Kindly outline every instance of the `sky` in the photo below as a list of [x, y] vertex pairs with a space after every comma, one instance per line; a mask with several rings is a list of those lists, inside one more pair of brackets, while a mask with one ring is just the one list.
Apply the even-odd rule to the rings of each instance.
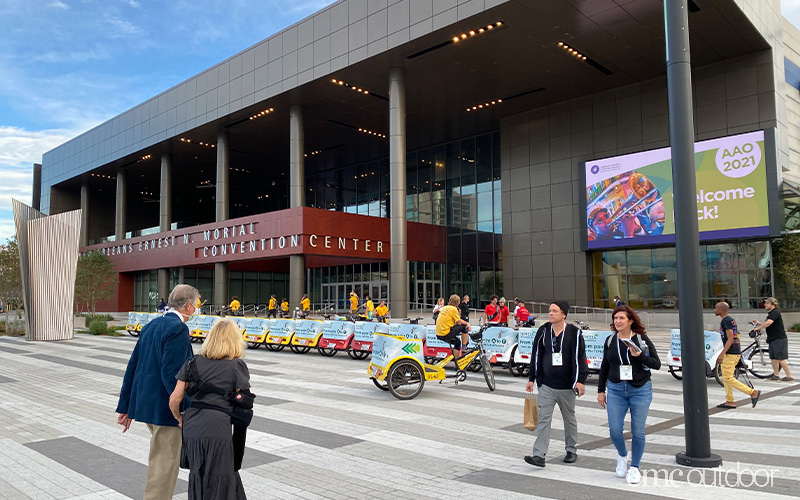
[[[0, 243], [14, 235], [11, 198], [31, 204], [32, 163], [40, 163], [43, 153], [173, 86], [302, 19], [337, 0], [0, 0]], [[800, 27], [800, 0], [782, 0], [783, 15]]]

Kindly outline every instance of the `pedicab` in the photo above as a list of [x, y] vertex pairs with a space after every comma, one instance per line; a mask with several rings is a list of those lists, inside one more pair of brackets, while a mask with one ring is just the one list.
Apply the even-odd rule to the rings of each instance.
[[494, 326], [490, 326], [483, 334], [484, 347], [491, 364], [498, 365], [507, 368], [515, 364], [514, 355], [518, 345], [518, 331], [510, 327]]
[[203, 342], [214, 324], [223, 319], [224, 317], [208, 315], [200, 315], [198, 321], [196, 328], [194, 330], [190, 330], [190, 335], [192, 342]]
[[439, 339], [436, 335], [436, 329], [435, 325], [425, 325], [426, 331], [426, 336], [423, 348], [423, 352], [426, 362], [432, 364], [452, 354], [452, 346], [448, 343]]
[[609, 331], [584, 330], [581, 332], [584, 339], [585, 349], [589, 374], [599, 374], [604, 354], [605, 345], [608, 339], [615, 332]]
[[270, 330], [270, 320], [265, 318], [252, 318], [247, 325], [245, 332], [243, 332], [243, 339], [247, 342], [249, 347], [255, 349], [266, 343], [266, 338]]
[[531, 360], [533, 344], [537, 329], [522, 326], [518, 331], [518, 339], [516, 348], [513, 350], [512, 359], [508, 364], [509, 371], [513, 376], [517, 377], [525, 375], [529, 369]]
[[360, 322], [356, 322], [354, 331], [353, 338], [347, 351], [350, 357], [357, 360], [365, 359], [371, 352], [374, 338], [374, 334], [379, 333], [385, 334], [389, 332], [389, 325], [386, 323]]
[[132, 336], [137, 337], [139, 334], [143, 325], [140, 324], [142, 317], [148, 313], [136, 312], [129, 312], [126, 327], [127, 332]]
[[407, 336], [395, 335], [389, 334], [375, 333], [371, 361], [368, 367], [367, 373], [377, 387], [390, 392], [396, 398], [402, 400], [414, 399], [422, 390], [426, 380], [437, 380], [441, 382], [448, 378], [453, 378], [456, 385], [465, 380], [467, 376], [464, 370], [475, 358], [479, 358], [487, 385], [492, 392], [495, 388], [494, 375], [483, 345], [482, 335], [486, 327], [485, 326], [476, 332], [471, 332], [470, 336], [476, 345], [475, 349], [456, 360], [457, 370], [453, 375], [447, 376], [444, 367], [454, 359], [452, 354], [434, 364], [425, 363], [423, 349], [423, 340], [414, 335], [415, 332], [407, 332]]
[[322, 329], [322, 337], [319, 342], [318, 349], [323, 356], [333, 357], [339, 350], [344, 350], [348, 349], [353, 338], [356, 327], [355, 323], [349, 321], [335, 320], [325, 320]]
[[289, 345], [290, 350], [298, 354], [302, 354], [306, 353], [313, 347], [317, 347], [323, 331], [323, 321], [319, 320], [300, 319], [295, 321], [295, 329], [294, 334]]
[[268, 349], [274, 351], [280, 351], [290, 344], [295, 331], [295, 320], [287, 319], [272, 319], [270, 322], [270, 329], [264, 343]]
[[[706, 368], [706, 377], [715, 377], [720, 385], [722, 385], [722, 379], [717, 369], [716, 360], [724, 347], [720, 333], [715, 331], [703, 331], [704, 341]], [[670, 349], [667, 359], [668, 370], [675, 379], [682, 380], [681, 342], [679, 329], [671, 329], [671, 338]]]

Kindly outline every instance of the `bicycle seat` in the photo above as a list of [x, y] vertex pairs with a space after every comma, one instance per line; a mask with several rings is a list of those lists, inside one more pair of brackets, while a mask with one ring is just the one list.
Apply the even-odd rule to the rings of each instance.
[[472, 340], [476, 341], [482, 339], [482, 333], [483, 333], [482, 329], [475, 332], [470, 332], [469, 335]]

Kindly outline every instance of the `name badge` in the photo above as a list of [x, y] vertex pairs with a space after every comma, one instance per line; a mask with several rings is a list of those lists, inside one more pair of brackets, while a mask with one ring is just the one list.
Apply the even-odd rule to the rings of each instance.
[[620, 380], [623, 381], [629, 381], [633, 379], [632, 369], [632, 365], [621, 365], [620, 368]]
[[563, 358], [562, 353], [552, 353], [552, 366], [562, 366], [563, 364]]

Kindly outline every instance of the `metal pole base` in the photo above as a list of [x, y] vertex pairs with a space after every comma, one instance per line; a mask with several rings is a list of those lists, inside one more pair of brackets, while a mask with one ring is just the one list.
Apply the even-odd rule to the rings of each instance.
[[686, 452], [681, 452], [676, 454], [676, 462], [680, 465], [689, 467], [710, 468], [718, 467], [722, 465], [722, 459], [719, 455], [712, 453], [707, 457], [693, 457], [686, 454]]

